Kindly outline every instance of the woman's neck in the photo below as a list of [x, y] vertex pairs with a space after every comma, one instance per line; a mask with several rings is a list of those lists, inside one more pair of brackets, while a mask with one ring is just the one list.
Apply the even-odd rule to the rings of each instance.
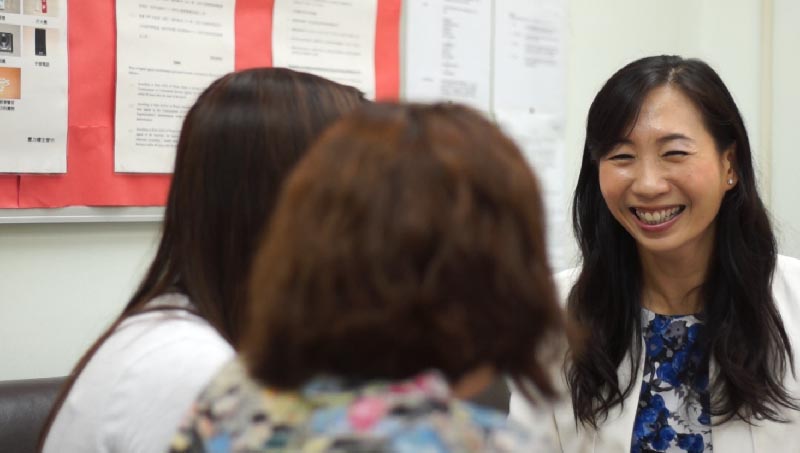
[[496, 376], [493, 366], [483, 365], [467, 373], [458, 381], [451, 385], [452, 389], [453, 395], [461, 399], [468, 399], [477, 395], [487, 388], [492, 383]]
[[702, 250], [693, 250], [681, 256], [669, 256], [640, 253], [643, 280], [642, 291], [642, 306], [658, 314], [673, 315], [693, 314], [701, 311], [703, 304], [701, 292], [701, 287], [705, 281], [709, 265], [711, 252]]

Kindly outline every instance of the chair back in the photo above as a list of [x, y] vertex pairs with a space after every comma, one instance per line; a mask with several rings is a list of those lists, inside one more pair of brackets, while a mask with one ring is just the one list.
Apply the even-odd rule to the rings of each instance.
[[66, 381], [65, 377], [0, 381], [0, 452], [19, 453], [35, 453], [41, 429], [61, 386]]

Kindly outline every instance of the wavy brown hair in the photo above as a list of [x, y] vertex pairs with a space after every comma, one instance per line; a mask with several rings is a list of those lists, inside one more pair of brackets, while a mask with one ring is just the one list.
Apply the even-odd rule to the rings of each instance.
[[316, 137], [329, 125], [364, 102], [363, 95], [356, 89], [313, 75], [282, 68], [257, 68], [228, 74], [213, 82], [199, 97], [185, 117], [178, 142], [173, 176], [164, 215], [161, 238], [155, 257], [142, 281], [121, 314], [84, 354], [68, 378], [48, 418], [40, 438], [40, 449], [54, 419], [73, 384], [93, 355], [123, 321], [135, 315], [156, 310], [185, 309], [181, 307], [147, 307], [150, 300], [168, 293], [185, 294], [193, 304], [192, 311], [210, 323], [229, 342], [237, 348], [243, 329], [245, 310], [245, 283], [260, 234], [265, 227], [285, 178]]
[[548, 333], [561, 332], [562, 319], [546, 254], [542, 201], [536, 179], [517, 147], [492, 124], [470, 108], [456, 105], [411, 105], [379, 104], [366, 107], [340, 121], [315, 145], [287, 182], [266, 238], [255, 259], [250, 283], [252, 315], [242, 353], [253, 375], [264, 384], [285, 389], [297, 388], [314, 375], [325, 373], [359, 379], [403, 379], [430, 368], [441, 370], [451, 382], [486, 364], [518, 381], [532, 381], [540, 393], [553, 396], [553, 388], [540, 353]]

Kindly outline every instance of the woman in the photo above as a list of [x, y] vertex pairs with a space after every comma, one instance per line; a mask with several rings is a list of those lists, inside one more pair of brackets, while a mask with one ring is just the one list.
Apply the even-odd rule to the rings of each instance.
[[248, 70], [223, 76], [204, 91], [185, 117], [178, 145], [173, 179], [165, 212], [162, 238], [152, 265], [122, 314], [82, 357], [58, 399], [43, 434], [45, 452], [164, 451], [182, 415], [211, 376], [231, 357], [241, 341], [245, 297], [244, 284], [258, 236], [268, 220], [283, 179], [311, 142], [330, 122], [364, 102], [359, 91], [309, 74], [276, 68]]
[[[740, 113], [725, 85], [714, 71], [702, 61], [671, 56], [657, 56], [634, 61], [614, 74], [597, 95], [589, 111], [583, 161], [574, 197], [573, 222], [583, 259], [581, 268], [558, 276], [571, 314], [590, 333], [584, 354], [573, 354], [564, 370], [572, 408], [557, 408], [554, 419], [563, 451], [630, 452], [786, 452], [800, 444], [800, 417], [797, 410], [800, 388], [794, 372], [800, 338], [800, 261], [778, 255], [767, 212], [757, 192], [749, 141]], [[523, 419], [529, 411], [516, 396], [512, 402], [512, 414]]]
[[527, 437], [499, 413], [460, 401], [481, 391], [497, 373], [532, 382], [540, 394], [553, 395], [546, 371], [548, 360], [536, 353], [551, 334], [561, 333], [562, 320], [546, 258], [542, 204], [535, 178], [517, 148], [498, 129], [472, 110], [457, 105], [376, 105], [342, 120], [317, 143], [291, 176], [279, 202], [270, 229], [256, 257], [251, 282], [252, 321], [243, 345], [243, 363], [234, 360], [217, 375], [201, 396], [172, 445], [172, 451], [458, 452], [551, 451], [540, 436]]

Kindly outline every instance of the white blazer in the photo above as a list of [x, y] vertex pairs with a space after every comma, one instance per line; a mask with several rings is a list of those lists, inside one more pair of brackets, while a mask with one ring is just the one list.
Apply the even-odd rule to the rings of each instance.
[[[642, 380], [643, 366], [639, 366], [639, 373], [634, 379], [634, 387], [621, 406], [612, 409], [606, 421], [599, 424], [597, 430], [576, 425], [568, 392], [564, 399], [548, 409], [532, 408], [520, 393], [512, 388], [510, 411], [511, 418], [540, 432], [548, 429], [563, 453], [626, 453], [630, 451], [634, 421]], [[717, 426], [718, 420], [712, 416], [712, 443], [714, 452], [723, 453], [800, 453], [800, 412], [784, 410], [780, 414], [790, 422], [786, 423], [763, 421], [750, 425], [738, 418]], [[773, 296], [792, 346], [798, 377], [793, 376], [790, 369], [785, 378], [785, 385], [790, 394], [800, 399], [800, 295], [800, 260], [779, 255], [772, 285]], [[577, 268], [558, 273], [556, 280], [562, 300], [566, 301], [566, 295], [577, 276]], [[625, 383], [629, 381], [629, 360], [626, 355], [618, 370], [620, 382]], [[566, 383], [562, 374], [561, 386], [566, 390]], [[713, 376], [713, 361], [710, 370]]]

